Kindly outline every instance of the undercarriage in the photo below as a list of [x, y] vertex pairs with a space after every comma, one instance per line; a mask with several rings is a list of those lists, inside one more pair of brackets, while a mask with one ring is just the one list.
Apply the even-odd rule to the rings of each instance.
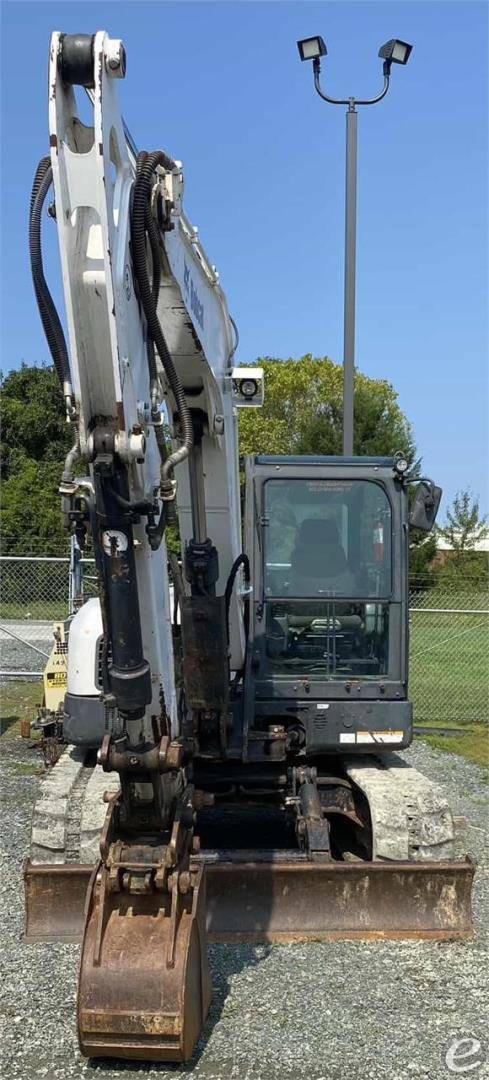
[[185, 1061], [190, 1055], [211, 999], [205, 940], [222, 942], [400, 938], [450, 940], [472, 936], [471, 894], [474, 866], [470, 860], [454, 860], [454, 822], [444, 796], [439, 789], [395, 754], [386, 759], [337, 760], [294, 769], [289, 779], [282, 766], [269, 770], [229, 768], [226, 775], [206, 764], [193, 800], [198, 809], [185, 870], [167, 872], [168, 849], [154, 838], [110, 845], [111, 821], [118, 798], [118, 776], [96, 767], [94, 754], [67, 747], [57, 766], [47, 776], [34, 811], [31, 857], [25, 867], [26, 941], [83, 942], [79, 1006], [80, 1041], [85, 1054]]

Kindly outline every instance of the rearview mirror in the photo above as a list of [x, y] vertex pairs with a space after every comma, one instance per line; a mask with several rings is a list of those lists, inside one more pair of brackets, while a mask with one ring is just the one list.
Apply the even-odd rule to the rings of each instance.
[[435, 522], [442, 495], [442, 489], [434, 485], [432, 481], [428, 480], [422, 480], [418, 486], [413, 504], [410, 511], [409, 520], [410, 527], [419, 529], [424, 532], [430, 532]]

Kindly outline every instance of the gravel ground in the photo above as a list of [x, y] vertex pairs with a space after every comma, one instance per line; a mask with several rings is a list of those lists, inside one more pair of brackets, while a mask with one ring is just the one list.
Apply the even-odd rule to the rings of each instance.
[[[2, 824], [0, 846], [3, 913], [0, 952], [1, 1075], [11, 1080], [73, 1077], [91, 1080], [138, 1080], [146, 1074], [163, 1080], [181, 1073], [214, 1080], [321, 1080], [381, 1078], [403, 1080], [420, 1074], [434, 1080], [464, 1071], [475, 1077], [489, 1076], [489, 1041], [487, 1033], [487, 972], [488, 856], [484, 844], [489, 792], [487, 772], [463, 759], [432, 750], [420, 742], [405, 755], [416, 767], [439, 780], [449, 795], [455, 813], [468, 815], [469, 827], [464, 845], [479, 861], [474, 902], [477, 935], [474, 941], [458, 943], [385, 942], [367, 943], [344, 942], [285, 946], [212, 946], [210, 950], [214, 993], [210, 1017], [191, 1063], [180, 1067], [85, 1062], [78, 1052], [75, 1035], [75, 990], [78, 946], [23, 946], [20, 941], [22, 926], [21, 866], [28, 850], [31, 807], [37, 790], [36, 757], [11, 728], [1, 739]], [[477, 1041], [457, 1044], [463, 1038]]]

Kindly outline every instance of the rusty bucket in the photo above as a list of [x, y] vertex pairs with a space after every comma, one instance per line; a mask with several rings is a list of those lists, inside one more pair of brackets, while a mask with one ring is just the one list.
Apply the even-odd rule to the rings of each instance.
[[159, 1061], [186, 1061], [190, 1058], [207, 1013], [211, 998], [211, 984], [207, 956], [205, 929], [205, 880], [202, 866], [196, 872], [194, 888], [185, 895], [157, 891], [147, 894], [112, 893], [107, 890], [103, 867], [93, 874], [85, 909], [86, 918], [79, 977], [78, 1008], [78, 1032], [81, 1051], [86, 1056], [132, 1058]]

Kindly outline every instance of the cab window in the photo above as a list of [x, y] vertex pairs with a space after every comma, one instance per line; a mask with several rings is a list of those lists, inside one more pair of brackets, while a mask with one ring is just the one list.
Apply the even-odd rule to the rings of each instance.
[[264, 522], [265, 595], [269, 597], [322, 598], [332, 597], [362, 599], [389, 598], [391, 590], [391, 507], [386, 491], [380, 483], [364, 480], [295, 479], [294, 478], [268, 480], [264, 486]]

